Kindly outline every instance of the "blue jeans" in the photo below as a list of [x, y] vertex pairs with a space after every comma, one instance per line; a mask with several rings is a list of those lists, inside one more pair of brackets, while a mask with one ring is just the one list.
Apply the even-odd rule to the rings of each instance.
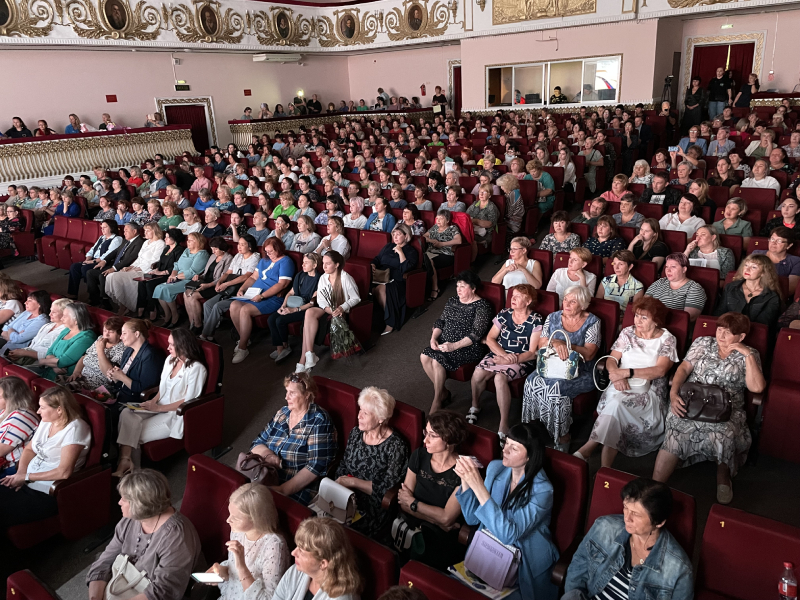
[[724, 109], [726, 105], [726, 102], [710, 101], [709, 100], [708, 105], [709, 120], [713, 120], [717, 116], [722, 114]]

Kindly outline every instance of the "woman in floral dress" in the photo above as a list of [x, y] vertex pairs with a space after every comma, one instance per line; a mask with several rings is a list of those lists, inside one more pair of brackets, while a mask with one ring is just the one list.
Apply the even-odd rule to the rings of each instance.
[[[597, 409], [598, 415], [588, 442], [573, 455], [586, 460], [598, 446], [602, 445], [601, 466], [611, 467], [618, 452], [630, 457], [640, 457], [655, 450], [663, 443], [668, 393], [666, 374], [678, 360], [676, 338], [663, 327], [670, 310], [662, 303], [653, 297], [644, 297], [633, 303], [634, 325], [623, 329], [612, 348], [611, 355], [619, 362], [609, 359], [607, 365], [611, 383], [602, 395]], [[650, 382], [649, 388], [643, 392], [632, 392], [628, 380], [632, 377]]]
[[[742, 343], [750, 328], [750, 320], [742, 314], [729, 312], [718, 318], [715, 337], [701, 337], [694, 341], [674, 377], [670, 395], [671, 412], [667, 415], [665, 440], [657, 457], [653, 479], [666, 482], [676, 467], [689, 465], [707, 460], [717, 462], [717, 501], [722, 504], [731, 503], [733, 496], [731, 478], [735, 476], [739, 467], [745, 462], [752, 441], [744, 409], [745, 389], [758, 394], [766, 387], [758, 351]], [[682, 384], [687, 381], [719, 386], [730, 394], [732, 403], [731, 417], [727, 422], [713, 423], [685, 419], [686, 409], [679, 393]]]

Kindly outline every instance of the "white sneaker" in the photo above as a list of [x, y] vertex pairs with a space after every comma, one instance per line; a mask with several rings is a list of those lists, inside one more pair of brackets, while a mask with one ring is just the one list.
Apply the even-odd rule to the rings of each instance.
[[319, 359], [312, 351], [307, 351], [305, 356], [306, 360], [305, 361], [305, 370], [309, 370], [313, 369], [319, 361]]
[[288, 346], [282, 350], [275, 358], [275, 361], [278, 362], [282, 361], [290, 355], [292, 351], [290, 346]]
[[301, 363], [297, 363], [296, 366], [295, 373], [301, 373], [306, 371], [306, 367], [305, 365]]
[[573, 457], [574, 456], [588, 463], [588, 459], [579, 451], [577, 451], [573, 453]]
[[237, 364], [242, 362], [246, 359], [249, 354], [249, 351], [245, 349], [243, 350], [237, 347], [234, 353], [233, 359], [232, 360], [233, 364]]
[[271, 353], [270, 353], [269, 357], [274, 360], [276, 359], [279, 353], [279, 351], [277, 350], [275, 350]]

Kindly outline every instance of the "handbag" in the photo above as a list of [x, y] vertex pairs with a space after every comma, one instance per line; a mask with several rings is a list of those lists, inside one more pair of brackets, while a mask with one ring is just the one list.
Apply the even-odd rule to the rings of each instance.
[[[580, 363], [584, 359], [577, 351], [573, 351], [569, 337], [565, 331], [560, 329], [551, 333], [547, 346], [538, 350], [537, 355], [537, 364], [536, 371], [539, 376], [555, 379], [560, 379], [571, 380], [578, 377]], [[564, 361], [561, 360], [552, 345], [555, 334], [561, 332], [565, 338], [568, 351], [568, 358]]]
[[373, 282], [375, 283], [384, 284], [389, 282], [390, 272], [388, 268], [386, 269], [375, 269], [373, 272]]
[[[220, 294], [222, 299], [228, 299], [233, 297], [237, 294], [239, 287], [238, 285], [232, 285], [225, 288]], [[231, 276], [231, 279], [234, 279], [242, 274], [242, 270], [238, 269], [237, 273]]]
[[355, 493], [347, 488], [325, 476], [321, 481], [318, 492], [309, 505], [309, 508], [316, 512], [318, 517], [330, 517], [344, 525], [351, 525], [356, 512], [356, 508]]
[[517, 582], [519, 567], [521, 563], [521, 553], [520, 549], [502, 543], [485, 528], [476, 532], [467, 551], [463, 566], [493, 588], [497, 590], [514, 587]]
[[721, 423], [729, 421], [732, 413], [732, 402], [730, 394], [719, 386], [711, 384], [704, 384], [696, 382], [684, 382], [681, 386], [679, 394], [685, 405], [686, 411], [685, 419], [710, 423]]
[[150, 580], [146, 576], [144, 571], [139, 571], [135, 566], [130, 563], [127, 555], [117, 555], [112, 566], [111, 577], [105, 590], [105, 600], [128, 600], [144, 592], [150, 584]]
[[395, 518], [392, 524], [391, 530], [391, 534], [394, 546], [399, 552], [408, 551], [411, 547], [413, 538], [418, 534], [422, 535], [420, 527], [413, 528], [401, 515]]
[[202, 282], [198, 280], [190, 280], [190, 281], [186, 283], [185, 288], [187, 290], [192, 291], [196, 291], [202, 284]]
[[305, 303], [302, 297], [297, 295], [292, 295], [287, 298], [286, 305], [287, 308], [299, 308], [305, 304]]
[[246, 453], [239, 453], [236, 465], [236, 470], [243, 474], [253, 482], [271, 486], [279, 484], [279, 479], [278, 470], [275, 466], [267, 464], [265, 457], [250, 452]]
[[[613, 355], [606, 355], [596, 361], [592, 373], [595, 386], [601, 392], [606, 390], [611, 385], [608, 369], [599, 366], [603, 358], [617, 360]], [[628, 378], [627, 381], [630, 389], [625, 392], [636, 394], [643, 394], [649, 391], [651, 385], [651, 381], [639, 378]]]

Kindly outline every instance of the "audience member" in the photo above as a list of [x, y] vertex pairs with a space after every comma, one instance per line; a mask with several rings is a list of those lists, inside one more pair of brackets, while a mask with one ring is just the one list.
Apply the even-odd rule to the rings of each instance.
[[560, 303], [563, 301], [565, 292], [568, 288], [576, 285], [587, 288], [590, 295], [594, 295], [597, 284], [597, 278], [595, 274], [585, 270], [592, 260], [592, 253], [586, 248], [576, 248], [569, 251], [568, 267], [556, 269], [553, 273], [548, 283], [547, 288], [547, 292], [554, 292], [558, 294]]
[[119, 366], [125, 347], [121, 339], [122, 326], [124, 322], [122, 318], [114, 316], [105, 320], [102, 329], [102, 333], [78, 361], [72, 373], [69, 377], [62, 375], [58, 377], [59, 382], [77, 392], [81, 390], [96, 390], [112, 383], [106, 374], [116, 366]]
[[781, 288], [775, 267], [770, 259], [762, 254], [753, 254], [743, 259], [734, 277], [733, 281], [724, 287], [715, 312], [717, 316], [730, 312], [739, 313], [749, 318], [751, 323], [760, 323], [770, 328], [770, 333], [774, 334], [777, 322], [780, 315], [783, 298]]
[[15, 474], [26, 444], [33, 436], [39, 424], [39, 418], [37, 414], [37, 405], [27, 384], [17, 376], [7, 376], [0, 379], [0, 478], [8, 477]]
[[524, 236], [512, 238], [510, 244], [509, 257], [498, 272], [492, 278], [492, 283], [501, 284], [508, 290], [518, 284], [529, 284], [535, 289], [540, 289], [543, 283], [542, 265], [538, 261], [527, 256], [532, 242]]
[[51, 300], [48, 293], [41, 290], [30, 292], [24, 304], [25, 310], [6, 322], [2, 327], [1, 337], [4, 345], [0, 355], [5, 355], [12, 350], [24, 348], [36, 337], [41, 329], [46, 326], [51, 308]]

